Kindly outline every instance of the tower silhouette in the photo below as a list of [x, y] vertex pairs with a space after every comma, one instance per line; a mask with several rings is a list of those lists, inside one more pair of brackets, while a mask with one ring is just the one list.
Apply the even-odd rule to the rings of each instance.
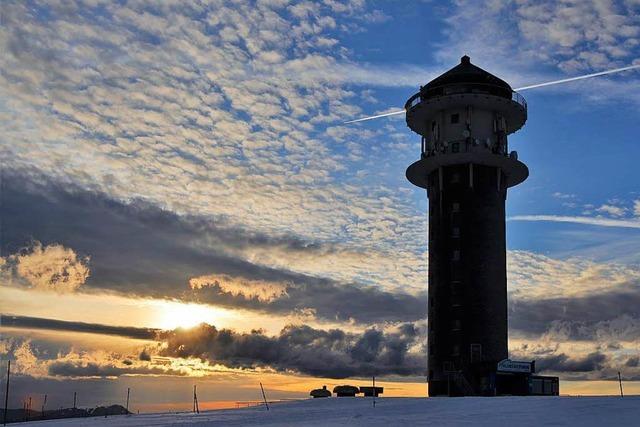
[[423, 86], [405, 105], [407, 126], [422, 136], [421, 158], [407, 168], [406, 175], [408, 180], [415, 185], [426, 189], [429, 201], [428, 379], [430, 395], [492, 395], [496, 393], [496, 364], [508, 358], [505, 219], [505, 204], [507, 189], [524, 181], [528, 176], [528, 167], [518, 160], [516, 151], [509, 152], [507, 136], [521, 128], [527, 119], [527, 103], [504, 81], [471, 63], [469, 56], [463, 56], [460, 64]]

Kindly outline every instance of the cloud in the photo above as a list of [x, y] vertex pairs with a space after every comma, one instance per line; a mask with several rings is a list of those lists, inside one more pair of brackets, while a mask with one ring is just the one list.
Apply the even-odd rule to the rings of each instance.
[[5, 282], [23, 284], [29, 287], [41, 290], [50, 290], [58, 292], [74, 292], [83, 285], [89, 276], [88, 257], [79, 258], [73, 250], [58, 244], [43, 246], [40, 242], [36, 241], [28, 248], [22, 250], [17, 254], [3, 258], [0, 267], [0, 276]]
[[[346, 173], [354, 168], [364, 151], [371, 157], [363, 161], [376, 165], [377, 174], [394, 171], [395, 162], [378, 162], [391, 147], [398, 153], [398, 162], [413, 152], [397, 143], [399, 132], [390, 139], [388, 131], [351, 133], [346, 144], [332, 137], [327, 127], [360, 113], [357, 103], [359, 88], [350, 88], [352, 83], [381, 79], [379, 84], [398, 84], [406, 71], [353, 63], [342, 46], [326, 43], [368, 19], [361, 2], [335, 12], [331, 6], [318, 4], [310, 13], [293, 13], [288, 7], [259, 3], [188, 5], [182, 7], [144, 3], [95, 7], [92, 3], [77, 2], [65, 7], [49, 4], [9, 5], [4, 12], [3, 43], [8, 54], [2, 57], [2, 99], [11, 100], [6, 122], [12, 124], [2, 136], [7, 142], [2, 153], [12, 171], [31, 171], [55, 181], [106, 194], [112, 199], [126, 202], [139, 199], [176, 213], [224, 218], [232, 225], [268, 234], [296, 234], [304, 240], [345, 241], [391, 251], [397, 236], [421, 224], [396, 221], [393, 228], [386, 221], [413, 214], [413, 210], [402, 204], [396, 183], [392, 186]], [[424, 71], [415, 69], [417, 81]], [[354, 185], [366, 180], [367, 186]]]
[[76, 360], [57, 360], [48, 364], [47, 369], [47, 375], [54, 377], [77, 378], [113, 378], [125, 375], [170, 375], [185, 376], [186, 372], [175, 371], [159, 368], [161, 367], [135, 366], [133, 362], [127, 359], [113, 363], [101, 363], [88, 361], [81, 359]]
[[508, 256], [509, 302], [510, 327], [514, 334], [542, 338], [546, 335], [551, 339], [562, 342], [578, 341], [595, 342], [623, 341], [632, 342], [640, 338], [640, 292], [640, 271], [636, 266], [611, 263], [597, 263], [586, 259], [574, 258], [567, 260], [557, 260], [542, 255], [521, 251], [511, 251]]
[[268, 302], [286, 296], [287, 284], [270, 282], [255, 280], [244, 280], [224, 275], [208, 275], [196, 277], [189, 279], [189, 286], [194, 290], [215, 287], [222, 293], [229, 293], [236, 297], [242, 297], [246, 299], [256, 299], [261, 302]]
[[[147, 345], [137, 354], [128, 354], [99, 350], [60, 350], [56, 356], [40, 348], [38, 343], [20, 338], [3, 338], [6, 356], [18, 360], [16, 373], [36, 377], [116, 377], [124, 375], [209, 375], [221, 370], [261, 368], [279, 372], [288, 372], [335, 378], [377, 375], [423, 375], [426, 368], [426, 335], [424, 323], [416, 324], [407, 323], [384, 330], [370, 328], [360, 333], [351, 333], [337, 329], [323, 330], [304, 325], [288, 325], [276, 336], [269, 336], [259, 329], [248, 333], [240, 333], [230, 329], [220, 329], [204, 323], [194, 328], [159, 331], [155, 335], [160, 345]], [[74, 322], [64, 322], [61, 330], [110, 334], [114, 333], [103, 325], [78, 324]], [[57, 325], [58, 321], [47, 319], [30, 319], [32, 323]], [[29, 327], [24, 323], [17, 327]]]
[[560, 199], [575, 199], [577, 196], [574, 194], [570, 194], [559, 192], [555, 192], [551, 195], [554, 197]]
[[[159, 345], [147, 345], [137, 353], [128, 354], [100, 351], [59, 350], [52, 359], [51, 350], [42, 350], [31, 341], [8, 339], [0, 341], [3, 354], [11, 354], [21, 359], [19, 374], [41, 377], [115, 377], [125, 375], [205, 376], [229, 370], [263, 369], [336, 378], [376, 375], [422, 376], [426, 365], [426, 339], [424, 322], [408, 323], [383, 329], [370, 328], [357, 332], [346, 332], [339, 329], [322, 330], [303, 325], [289, 325], [273, 337], [260, 330], [244, 333], [203, 324], [191, 329], [152, 331]], [[547, 326], [535, 331], [528, 341], [519, 337], [519, 317], [514, 315], [516, 336], [512, 334], [510, 354], [513, 359], [536, 360], [538, 372], [552, 372], [561, 374], [566, 379], [584, 379], [581, 374], [588, 373], [590, 379], [607, 379], [623, 363], [629, 375], [636, 375], [637, 358], [626, 356], [634, 350], [640, 331], [640, 321], [626, 314], [610, 320], [593, 321], [607, 315], [595, 307], [593, 317], [578, 321], [561, 320], [548, 322]], [[92, 325], [63, 322], [65, 326], [58, 330], [113, 334], [106, 325]], [[119, 329], [131, 329], [134, 333], [117, 334], [139, 338], [142, 333], [150, 334], [151, 330], [132, 328], [114, 328]], [[36, 325], [53, 323], [54, 327], [59, 321], [47, 319], [32, 319]], [[559, 308], [552, 305], [547, 312], [542, 309], [541, 318]], [[540, 306], [535, 305], [527, 308], [532, 312], [539, 313]], [[28, 323], [8, 326], [31, 327]], [[515, 311], [521, 311], [523, 305], [518, 305]], [[566, 317], [573, 316], [570, 309]]]
[[577, 257], [563, 260], [525, 251], [510, 251], [507, 258], [508, 264], [507, 269], [510, 286], [509, 293], [520, 299], [538, 300], [554, 298], [563, 298], [586, 297], [618, 292], [623, 293], [634, 293], [640, 284], [640, 271], [636, 266], [613, 263], [600, 263]]
[[[503, 76], [516, 87], [563, 78], [557, 72], [569, 77], [590, 72], [617, 68], [638, 63], [635, 52], [640, 21], [632, 5], [624, 2], [596, 1], [541, 2], [531, 0], [500, 2], [476, 2], [457, 0], [445, 20], [447, 24], [445, 28], [446, 40], [442, 42], [436, 57], [443, 63], [455, 62], [460, 52], [467, 52], [475, 61]], [[611, 100], [640, 103], [640, 98], [631, 96], [628, 89], [637, 85], [637, 74], [627, 73], [625, 82], [618, 79], [611, 85], [607, 79], [599, 78], [589, 84], [589, 91], [582, 90], [583, 86], [576, 84], [561, 85], [548, 90], [572, 91], [585, 98], [595, 101]], [[556, 72], [543, 72], [539, 70], [556, 70]]]
[[147, 350], [145, 349], [143, 349], [139, 355], [139, 360], [144, 361], [151, 361], [151, 356]]
[[[232, 308], [245, 308], [283, 314], [311, 310], [320, 318], [333, 321], [354, 319], [359, 322], [411, 321], [423, 318], [426, 308], [426, 290], [420, 274], [424, 267], [419, 259], [410, 259], [405, 266], [396, 268], [397, 260], [372, 248], [353, 248], [337, 243], [307, 240], [292, 234], [263, 233], [237, 226], [223, 218], [176, 214], [139, 200], [133, 200], [126, 204], [111, 199], [103, 194], [79, 189], [71, 185], [65, 187], [43, 180], [36, 184], [29, 179], [8, 174], [4, 182], [2, 215], [6, 230], [3, 242], [4, 250], [24, 244], [25, 239], [37, 238], [47, 242], [61, 242], [83, 253], [92, 254], [92, 272], [84, 287], [86, 291], [115, 291], [127, 295], [200, 301]], [[217, 277], [219, 286], [212, 280], [208, 286], [191, 289], [188, 282], [195, 277], [199, 279]], [[260, 288], [276, 290], [274, 301], [267, 301], [267, 292], [260, 297], [254, 292]], [[416, 284], [417, 292], [409, 293], [399, 287], [407, 282]], [[247, 284], [254, 287], [250, 293], [241, 287]], [[47, 214], [46, 220], [39, 214], [45, 210]]]
[[12, 359], [15, 360], [12, 373], [23, 375], [29, 375], [35, 377], [46, 375], [46, 363], [41, 362], [37, 354], [34, 353], [30, 345], [30, 340], [24, 340], [24, 341], [6, 344], [5, 347], [9, 347], [12, 344], [13, 349], [7, 348], [7, 356], [12, 355]]
[[507, 217], [509, 221], [540, 221], [559, 222], [580, 224], [610, 227], [616, 227], [640, 229], [640, 221], [633, 219], [624, 220], [620, 219], [613, 219], [598, 217], [570, 216], [552, 215], [516, 215], [516, 216]]
[[66, 350], [61, 350], [56, 354], [51, 354], [42, 342], [29, 339], [3, 337], [2, 342], [6, 350], [3, 356], [12, 359], [12, 374], [37, 378], [114, 378], [127, 375], [134, 376], [198, 376], [209, 375], [219, 372], [219, 368], [194, 359], [177, 359], [162, 357], [139, 358], [134, 355], [123, 354], [116, 352], [96, 349], [88, 350], [77, 350], [73, 348]]
[[[346, 333], [337, 329], [325, 331], [312, 328], [308, 326], [286, 326], [277, 337], [267, 337], [258, 330], [248, 334], [242, 334], [226, 329], [219, 330], [213, 326], [203, 324], [196, 328], [188, 330], [176, 330], [164, 333], [162, 337], [166, 344], [159, 354], [172, 357], [197, 357], [214, 364], [221, 364], [233, 368], [251, 369], [256, 368], [267, 368], [283, 372], [294, 372], [316, 376], [335, 378], [378, 375], [424, 375], [426, 364], [423, 345], [424, 333], [408, 323], [393, 332], [383, 332], [376, 329], [370, 329], [361, 334]], [[418, 344], [419, 350], [414, 353], [410, 350]]]
[[416, 295], [385, 291], [373, 286], [364, 286], [352, 283], [341, 283], [326, 279], [288, 273], [285, 278], [286, 282], [274, 286], [287, 291], [278, 297], [266, 300], [256, 295], [231, 292], [216, 284], [192, 289], [197, 302], [214, 304], [228, 307], [243, 308], [282, 314], [293, 313], [312, 313], [315, 318], [338, 321], [349, 321], [366, 324], [373, 324], [383, 322], [398, 322], [415, 321], [426, 317], [426, 292]]
[[595, 352], [582, 357], [576, 358], [571, 358], [564, 353], [556, 355], [541, 358], [536, 360], [536, 369], [540, 372], [589, 372], [601, 370], [604, 368], [607, 358], [603, 353]]
[[611, 216], [617, 217], [621, 217], [625, 215], [626, 211], [626, 209], [622, 207], [613, 205], [604, 204], [598, 208], [594, 209], [598, 212], [607, 214]]
[[23, 316], [0, 315], [0, 325], [4, 327], [9, 327], [29, 329], [39, 329], [59, 331], [66, 331], [120, 336], [137, 339], [146, 339], [150, 340], [156, 338], [157, 330], [148, 328], [126, 327], [66, 321]]

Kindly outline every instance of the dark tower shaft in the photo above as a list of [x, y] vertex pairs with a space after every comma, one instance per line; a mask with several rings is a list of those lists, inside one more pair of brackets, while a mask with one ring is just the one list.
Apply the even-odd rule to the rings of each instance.
[[468, 57], [463, 57], [461, 64], [426, 85], [406, 103], [407, 123], [411, 129], [423, 136], [421, 159], [407, 168], [407, 178], [414, 184], [427, 189], [429, 201], [429, 303], [428, 370], [430, 395], [489, 395], [495, 393], [496, 363], [508, 357], [507, 334], [506, 249], [505, 236], [505, 204], [507, 189], [525, 180], [528, 175], [527, 167], [517, 160], [517, 154], [508, 152], [507, 135], [519, 129], [526, 120], [526, 103], [502, 80], [471, 64]]

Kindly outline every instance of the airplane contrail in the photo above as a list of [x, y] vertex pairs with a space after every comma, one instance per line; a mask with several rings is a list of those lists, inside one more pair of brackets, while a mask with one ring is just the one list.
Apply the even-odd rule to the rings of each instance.
[[628, 70], [636, 69], [640, 68], [640, 65], [634, 65], [600, 72], [580, 76], [574, 77], [548, 82], [543, 83], [535, 84], [514, 89], [515, 91], [519, 91], [542, 87], [547, 86], [569, 82], [590, 78], [605, 75], [611, 74]]
[[[516, 91], [520, 91], [542, 87], [564, 83], [596, 77], [620, 72], [640, 68], [640, 65], [633, 65], [620, 68], [614, 69], [568, 78], [525, 86], [513, 89]], [[405, 109], [391, 112], [378, 115], [365, 117], [344, 122], [343, 124], [347, 124], [371, 120], [383, 117], [385, 117], [405, 113]]]
[[386, 113], [378, 115], [361, 118], [360, 119], [356, 119], [344, 122], [343, 124], [346, 124], [360, 122], [388, 116], [400, 114], [405, 113], [405, 112], [404, 108], [403, 110], [393, 111], [395, 112]]

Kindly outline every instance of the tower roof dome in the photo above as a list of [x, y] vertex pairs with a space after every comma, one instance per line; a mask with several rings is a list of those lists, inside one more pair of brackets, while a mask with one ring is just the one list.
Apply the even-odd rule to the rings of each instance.
[[507, 82], [482, 69], [471, 63], [469, 56], [465, 55], [461, 59], [460, 63], [445, 73], [437, 77], [421, 88], [421, 93], [424, 98], [428, 98], [455, 93], [467, 93], [471, 92], [486, 93], [507, 98], [511, 98], [513, 90]]

